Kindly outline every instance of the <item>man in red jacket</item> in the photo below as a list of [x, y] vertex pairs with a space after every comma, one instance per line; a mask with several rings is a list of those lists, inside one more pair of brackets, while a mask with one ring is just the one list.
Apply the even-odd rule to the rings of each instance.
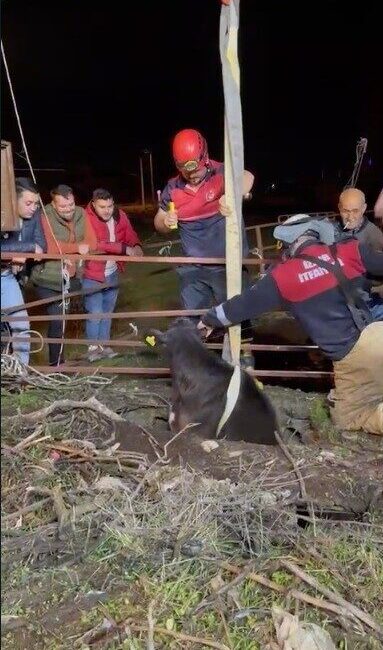
[[[97, 252], [104, 254], [135, 256], [142, 256], [143, 253], [139, 239], [125, 212], [115, 206], [111, 193], [104, 189], [100, 188], [94, 190], [91, 201], [86, 208], [85, 212], [97, 239]], [[84, 266], [83, 283], [83, 289], [95, 289], [101, 285], [107, 283], [107, 287], [84, 297], [85, 310], [89, 313], [110, 313], [114, 311], [118, 295], [119, 281], [119, 274], [124, 268], [124, 262], [112, 261], [87, 261]], [[111, 319], [86, 320], [86, 338], [93, 341], [110, 340]], [[93, 342], [88, 346], [88, 360], [93, 362], [103, 358], [111, 358], [117, 355], [112, 349]]]

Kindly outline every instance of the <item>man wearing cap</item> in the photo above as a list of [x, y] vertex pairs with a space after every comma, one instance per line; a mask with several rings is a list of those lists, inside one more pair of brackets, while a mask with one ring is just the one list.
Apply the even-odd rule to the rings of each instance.
[[[173, 157], [179, 174], [170, 180], [161, 194], [159, 208], [154, 220], [155, 229], [160, 233], [168, 234], [178, 227], [184, 255], [191, 257], [225, 257], [225, 218], [221, 210], [224, 194], [224, 164], [210, 159], [205, 138], [195, 129], [185, 129], [177, 133], [173, 141]], [[181, 299], [185, 309], [194, 309], [207, 308], [226, 299], [226, 270], [224, 265], [200, 265], [189, 264], [176, 268], [180, 281]], [[254, 176], [245, 169], [243, 179], [243, 198], [251, 198], [250, 191], [254, 182]], [[242, 234], [243, 256], [246, 257], [249, 251], [246, 234], [242, 223]]]
[[331, 413], [334, 423], [341, 429], [360, 430], [383, 435], [383, 322], [371, 322], [371, 314], [366, 304], [360, 297], [367, 272], [383, 278], [383, 252], [379, 252], [353, 238], [335, 245], [335, 232], [333, 224], [325, 219], [312, 219], [307, 215], [296, 215], [274, 229], [274, 236], [285, 248], [285, 258], [251, 288], [246, 289], [239, 295], [212, 309], [202, 317], [197, 327], [209, 335], [213, 328], [238, 324], [245, 319], [255, 318], [266, 312], [279, 308], [290, 312], [298, 321], [310, 337], [333, 362], [335, 390], [331, 392]]

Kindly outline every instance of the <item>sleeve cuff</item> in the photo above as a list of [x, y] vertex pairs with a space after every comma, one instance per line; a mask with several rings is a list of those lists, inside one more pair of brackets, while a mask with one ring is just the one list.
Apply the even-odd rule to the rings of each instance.
[[201, 319], [204, 324], [214, 328], [221, 327], [227, 327], [231, 325], [231, 321], [228, 320], [225, 314], [222, 304], [208, 311]]

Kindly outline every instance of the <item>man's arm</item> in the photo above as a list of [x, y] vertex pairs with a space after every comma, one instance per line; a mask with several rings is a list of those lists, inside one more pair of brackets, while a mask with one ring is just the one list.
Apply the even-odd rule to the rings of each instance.
[[374, 276], [383, 277], [383, 252], [374, 250], [367, 244], [359, 244], [359, 251], [361, 260], [366, 271], [370, 274]]
[[245, 320], [256, 318], [266, 312], [271, 311], [281, 306], [281, 298], [275, 282], [271, 274], [267, 274], [254, 285], [244, 291], [239, 295], [234, 297], [218, 306], [211, 309], [201, 318], [201, 322], [209, 328], [226, 327], [237, 324]]
[[242, 185], [243, 196], [245, 196], [250, 193], [254, 183], [255, 178], [253, 174], [249, 171], [248, 170], [244, 170], [243, 179], [243, 187]]
[[34, 237], [35, 241], [41, 248], [43, 253], [46, 253], [47, 249], [47, 244], [44, 232], [42, 225], [41, 211], [39, 209], [32, 218], [34, 221], [33, 225], [34, 227]]
[[2, 237], [1, 242], [1, 252], [7, 252], [26, 253], [31, 252], [29, 253], [34, 253], [37, 245], [33, 242], [26, 242], [3, 239]]
[[380, 221], [383, 225], [383, 191], [382, 189], [376, 201], [374, 208], [374, 215], [376, 220], [380, 220]]

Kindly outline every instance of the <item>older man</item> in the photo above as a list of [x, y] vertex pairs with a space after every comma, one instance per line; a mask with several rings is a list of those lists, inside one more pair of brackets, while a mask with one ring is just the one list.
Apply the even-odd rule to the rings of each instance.
[[383, 232], [375, 224], [368, 220], [365, 214], [367, 207], [365, 196], [363, 192], [356, 188], [348, 188], [341, 193], [339, 199], [338, 207], [344, 230], [356, 237], [359, 242], [369, 245], [375, 250], [383, 250]]
[[[365, 214], [367, 207], [365, 196], [363, 192], [356, 188], [350, 188], [345, 190], [340, 194], [338, 207], [343, 225], [343, 231], [345, 236], [350, 235], [354, 236], [360, 243], [365, 244], [378, 251], [383, 251], [383, 233], [381, 229], [367, 218]], [[370, 292], [369, 305], [374, 321], [383, 321], [383, 287], [381, 280], [375, 281], [371, 277], [367, 282], [367, 288]]]

